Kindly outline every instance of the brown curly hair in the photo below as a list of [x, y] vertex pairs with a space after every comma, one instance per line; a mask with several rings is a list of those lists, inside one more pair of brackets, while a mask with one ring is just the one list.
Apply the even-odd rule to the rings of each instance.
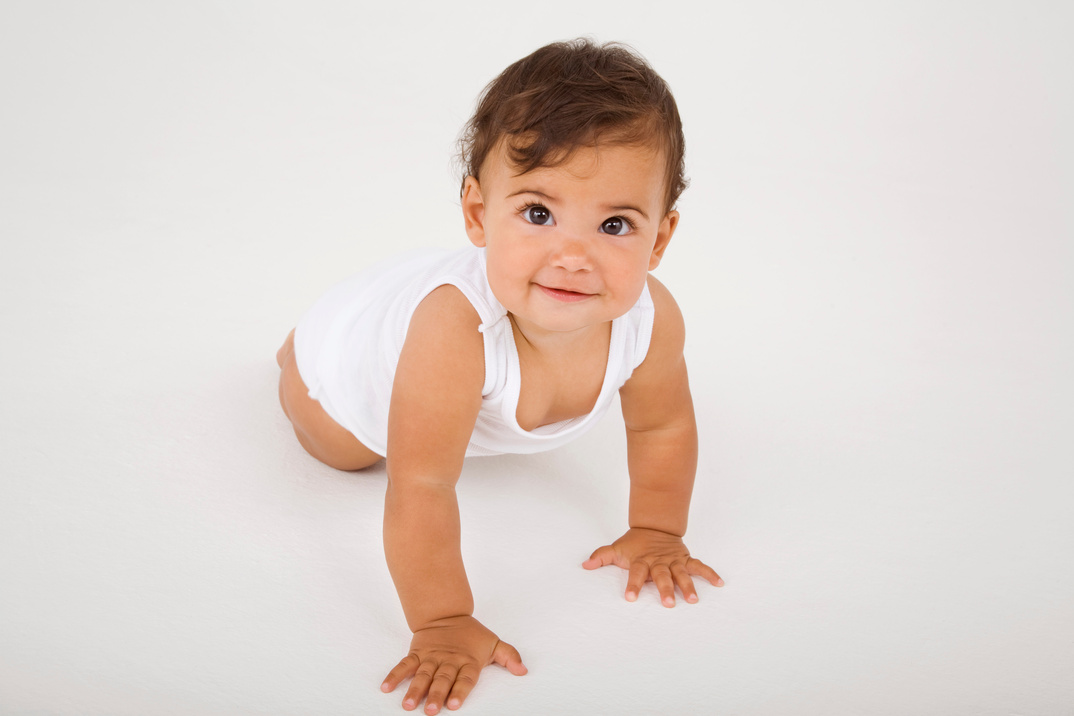
[[509, 158], [521, 174], [543, 166], [555, 166], [569, 159], [575, 149], [605, 141], [627, 145], [653, 143], [663, 149], [666, 161], [665, 211], [671, 211], [688, 182], [684, 175], [684, 138], [677, 106], [667, 83], [632, 48], [616, 42], [599, 45], [584, 37], [574, 40], [549, 44], [507, 67], [480, 95], [475, 113], [464, 127], [459, 143], [459, 157], [465, 176], [477, 177], [485, 159], [501, 139], [506, 139]]

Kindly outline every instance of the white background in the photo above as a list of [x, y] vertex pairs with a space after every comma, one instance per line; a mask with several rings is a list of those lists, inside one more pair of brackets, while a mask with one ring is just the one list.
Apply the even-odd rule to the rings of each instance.
[[407, 649], [409, 635], [383, 560], [380, 539], [384, 470], [340, 474], [305, 456], [277, 405], [275, 351], [299, 316], [330, 284], [382, 257], [410, 247], [464, 245], [451, 152], [479, 90], [506, 65], [549, 41], [584, 35], [632, 43], [673, 86], [685, 121], [691, 185], [681, 200], [682, 224], [658, 274], [682, 304], [703, 449], [687, 544], [726, 578], [726, 588], [700, 587], [700, 604], [661, 608], [650, 585], [634, 605], [622, 600], [626, 574], [612, 567], [590, 574], [579, 563], [625, 528], [627, 488], [621, 419], [610, 415], [593, 434], [553, 454], [470, 460], [459, 486], [465, 553], [480, 618], [523, 653], [529, 676], [488, 668], [463, 714], [1068, 714], [1074, 711], [1074, 447], [1074, 276], [1074, 14], [1065, 2], [542, 3], [196, 2], [4, 2], [0, 12], [0, 705], [2, 714], [397, 714], [403, 693], [380, 694], [379, 681]]

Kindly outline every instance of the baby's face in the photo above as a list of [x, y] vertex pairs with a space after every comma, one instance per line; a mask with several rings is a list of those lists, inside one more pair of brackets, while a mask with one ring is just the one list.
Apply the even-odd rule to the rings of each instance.
[[649, 271], [656, 267], [678, 221], [678, 212], [664, 212], [664, 164], [662, 155], [648, 147], [617, 145], [578, 149], [568, 161], [556, 167], [544, 167], [516, 176], [501, 145], [482, 166], [480, 183], [471, 176], [465, 184], [462, 203], [469, 237], [475, 245], [487, 247], [487, 268], [490, 288], [522, 329], [567, 332], [603, 324], [626, 313], [640, 297]]

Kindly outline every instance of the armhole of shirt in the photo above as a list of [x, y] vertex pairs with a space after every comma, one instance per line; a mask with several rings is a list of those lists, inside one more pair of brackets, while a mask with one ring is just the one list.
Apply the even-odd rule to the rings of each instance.
[[446, 285], [451, 285], [460, 291], [477, 313], [481, 322], [478, 328], [482, 338], [484, 362], [484, 379], [482, 389], [482, 397], [486, 396], [496, 387], [498, 374], [495, 359], [497, 353], [495, 343], [498, 333], [487, 329], [499, 323], [506, 315], [498, 316], [493, 307], [489, 306], [473, 282], [462, 276], [448, 274], [438, 278], [437, 284], [428, 286], [419, 296], [410, 315], [413, 316], [413, 311], [435, 290]]

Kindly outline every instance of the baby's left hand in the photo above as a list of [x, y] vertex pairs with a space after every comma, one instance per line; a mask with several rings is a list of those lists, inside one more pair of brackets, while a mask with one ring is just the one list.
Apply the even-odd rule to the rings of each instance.
[[674, 586], [678, 586], [685, 600], [695, 604], [698, 600], [692, 577], [700, 576], [719, 588], [725, 583], [713, 569], [699, 560], [691, 557], [680, 537], [656, 530], [640, 528], [632, 528], [612, 544], [600, 547], [581, 566], [589, 570], [613, 564], [629, 571], [625, 597], [629, 601], [635, 601], [643, 584], [650, 580], [655, 583], [665, 607], [675, 606]]

